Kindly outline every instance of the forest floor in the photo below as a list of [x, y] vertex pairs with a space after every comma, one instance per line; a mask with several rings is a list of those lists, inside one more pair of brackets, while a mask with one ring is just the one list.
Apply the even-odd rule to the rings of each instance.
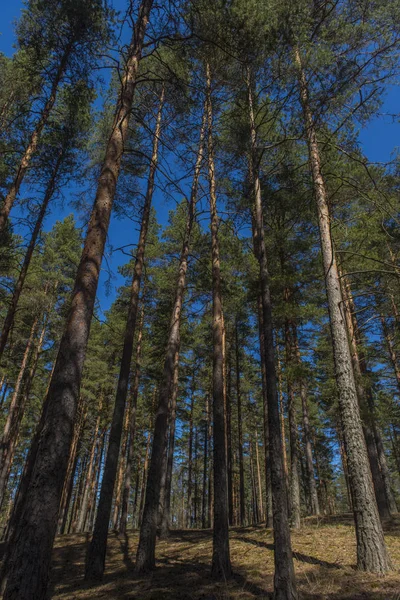
[[[137, 531], [129, 531], [125, 537], [110, 533], [106, 573], [101, 584], [91, 585], [82, 581], [85, 554], [89, 537], [85, 535], [70, 535], [57, 538], [54, 553], [51, 597], [55, 600], [229, 600], [270, 599], [273, 586], [273, 543], [271, 531], [260, 527], [233, 528], [230, 533], [231, 555], [235, 577], [229, 582], [218, 584], [210, 578], [210, 566], [212, 547], [212, 532], [208, 530], [185, 530], [173, 531], [167, 540], [157, 541], [157, 570], [147, 578], [138, 578], [133, 571], [138, 535]], [[332, 518], [306, 519], [301, 530], [293, 532], [292, 537], [298, 586], [301, 600], [400, 600], [400, 518], [385, 526], [387, 543], [395, 570], [389, 576], [382, 577], [355, 571], [355, 533], [350, 515]]]

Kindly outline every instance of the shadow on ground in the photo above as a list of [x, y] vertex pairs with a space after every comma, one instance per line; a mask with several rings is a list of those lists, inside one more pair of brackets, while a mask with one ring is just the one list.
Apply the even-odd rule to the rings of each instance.
[[[70, 535], [57, 538], [54, 556], [51, 583], [51, 597], [55, 600], [88, 600], [92, 598], [114, 600], [224, 600], [272, 599], [273, 586], [273, 541], [271, 532], [262, 527], [232, 528], [230, 540], [234, 577], [227, 582], [217, 583], [210, 576], [210, 565], [212, 549], [212, 532], [208, 530], [196, 531], [190, 530], [174, 531], [167, 540], [159, 540], [157, 544], [157, 569], [147, 577], [137, 577], [134, 573], [134, 564], [138, 535], [136, 531], [129, 531], [126, 536], [110, 533], [107, 556], [107, 569], [102, 581], [97, 584], [83, 582], [83, 576], [85, 555], [88, 543], [88, 535]], [[387, 526], [387, 540], [391, 555], [397, 571], [384, 578], [355, 571], [355, 551], [354, 528], [345, 519], [326, 522], [319, 520], [311, 523], [307, 520], [304, 527], [292, 535], [297, 580], [301, 600], [400, 600], [400, 550], [398, 546], [399, 522]]]

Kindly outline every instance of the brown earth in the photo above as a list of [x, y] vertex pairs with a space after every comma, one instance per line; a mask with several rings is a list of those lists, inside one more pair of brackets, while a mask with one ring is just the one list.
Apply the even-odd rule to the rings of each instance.
[[[96, 585], [85, 583], [82, 579], [88, 535], [70, 535], [57, 538], [54, 555], [51, 596], [54, 600], [79, 600], [88, 599], [131, 600], [245, 600], [253, 598], [266, 599], [272, 597], [273, 577], [273, 543], [271, 531], [259, 526], [231, 529], [231, 556], [235, 575], [231, 581], [218, 584], [210, 578], [212, 535], [210, 530], [185, 530], [173, 531], [168, 539], [159, 541], [157, 545], [157, 570], [147, 578], [135, 576], [133, 571], [138, 535], [137, 531], [129, 531], [125, 537], [110, 533], [106, 573], [102, 582]], [[385, 525], [387, 543], [395, 569], [393, 573], [385, 577], [355, 571], [355, 535], [351, 517], [347, 515], [335, 518], [306, 519], [301, 530], [292, 533], [296, 573], [301, 600], [400, 600], [400, 518]]]

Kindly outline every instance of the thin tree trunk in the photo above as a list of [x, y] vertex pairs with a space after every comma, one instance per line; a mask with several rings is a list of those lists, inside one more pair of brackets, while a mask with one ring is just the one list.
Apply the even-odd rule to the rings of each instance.
[[258, 169], [256, 129], [253, 108], [253, 97], [251, 81], [249, 76], [248, 88], [250, 135], [251, 139], [250, 168], [254, 199], [255, 241], [254, 246], [258, 250], [257, 255], [260, 271], [260, 288], [262, 300], [267, 388], [269, 433], [271, 468], [271, 478], [273, 502], [273, 523], [275, 550], [274, 555], [275, 565], [274, 588], [274, 600], [298, 600], [292, 553], [288, 513], [288, 501], [285, 470], [283, 456], [284, 451], [281, 432], [274, 344], [271, 297], [270, 292], [266, 246], [265, 242], [261, 190]]
[[22, 183], [31, 161], [37, 149], [43, 129], [47, 122], [56, 100], [58, 89], [61, 81], [64, 75], [73, 46], [70, 42], [66, 47], [63, 55], [61, 59], [51, 88], [50, 93], [39, 119], [36, 124], [27, 146], [24, 152], [15, 177], [13, 182], [3, 202], [0, 212], [0, 237], [3, 235], [9, 214], [20, 189]]
[[396, 379], [398, 389], [400, 390], [400, 367], [398, 357], [395, 348], [392, 336], [390, 335], [388, 325], [386, 320], [382, 315], [381, 317], [382, 328], [390, 359]]
[[207, 526], [207, 491], [208, 469], [208, 455], [209, 451], [208, 446], [208, 405], [209, 401], [206, 396], [206, 418], [204, 422], [204, 451], [203, 474], [203, 479], [202, 502], [202, 527], [204, 530]]
[[264, 520], [264, 511], [263, 500], [262, 485], [261, 474], [260, 461], [259, 452], [258, 431], [256, 427], [255, 432], [255, 445], [256, 457], [257, 477], [259, 497], [258, 496], [259, 508], [259, 514], [260, 520]]
[[269, 450], [269, 437], [268, 414], [267, 381], [266, 369], [264, 332], [262, 300], [261, 293], [258, 296], [258, 314], [259, 336], [261, 366], [262, 384], [263, 410], [264, 447], [265, 473], [266, 501], [266, 528], [272, 528], [272, 501], [271, 478], [271, 470]]
[[[310, 507], [312, 515], [319, 515], [320, 513], [319, 503], [314, 471], [313, 457], [311, 437], [311, 432], [309, 416], [306, 382], [301, 374], [299, 383], [300, 387], [300, 394], [302, 405], [303, 429], [303, 437], [304, 441], [308, 490], [310, 497]], [[301, 367], [301, 357], [297, 333], [297, 328], [295, 323], [292, 323], [292, 327], [295, 353], [297, 365]]]
[[102, 470], [102, 465], [104, 452], [106, 447], [106, 440], [107, 432], [105, 427], [100, 437], [98, 455], [96, 462], [96, 478], [94, 483], [93, 490], [90, 501], [90, 511], [88, 529], [89, 532], [93, 531], [94, 524], [96, 513], [96, 509], [98, 493], [100, 486], [100, 478]]
[[193, 370], [192, 375], [191, 400], [190, 402], [189, 425], [189, 437], [188, 460], [188, 476], [187, 499], [187, 513], [186, 528], [189, 528], [193, 526], [192, 496], [192, 478], [193, 456], [193, 417], [195, 394], [195, 376]]
[[21, 390], [26, 373], [32, 345], [38, 322], [38, 318], [35, 318], [30, 331], [30, 335], [26, 345], [21, 365], [15, 385], [14, 390], [8, 410], [8, 414], [1, 441], [0, 450], [0, 508], [5, 495], [9, 469], [13, 458], [13, 453], [18, 435], [20, 419], [22, 418], [21, 410], [22, 410], [23, 397]]
[[78, 462], [79, 452], [79, 448], [81, 441], [81, 436], [86, 422], [87, 410], [87, 405], [83, 406], [83, 399], [82, 396], [79, 402], [80, 406], [78, 412], [74, 429], [74, 434], [70, 452], [67, 470], [61, 500], [59, 513], [58, 528], [60, 533], [64, 534], [66, 531], [69, 508], [73, 490], [74, 477]]
[[360, 570], [382, 573], [386, 572], [391, 568], [375, 498], [372, 480], [359, 411], [357, 394], [343, 311], [343, 302], [337, 265], [331, 234], [331, 226], [327, 194], [321, 168], [321, 161], [318, 143], [308, 95], [308, 86], [298, 47], [295, 47], [295, 62], [298, 69], [301, 101], [303, 109], [309, 148], [310, 163], [314, 184], [324, 271], [329, 310], [337, 384], [339, 393], [339, 404], [343, 426], [343, 431], [352, 491], [353, 504], [357, 543], [357, 565]]
[[130, 372], [139, 302], [139, 294], [144, 261], [146, 243], [158, 158], [158, 150], [161, 131], [161, 122], [165, 91], [163, 85], [161, 93], [154, 136], [152, 157], [138, 246], [131, 292], [131, 296], [126, 327], [115, 405], [110, 433], [109, 442], [93, 536], [87, 553], [85, 575], [85, 580], [101, 580], [104, 574], [109, 522], [110, 518], [118, 461]]
[[142, 305], [136, 351], [135, 372], [131, 400], [129, 428], [128, 450], [126, 464], [123, 489], [121, 515], [119, 530], [121, 534], [126, 534], [129, 505], [129, 501], [131, 489], [132, 469], [135, 451], [136, 420], [138, 393], [139, 395], [139, 388], [141, 368], [142, 343], [144, 322], [145, 298], [145, 290], [143, 290], [142, 299]]
[[229, 516], [229, 524], [233, 525], [233, 492], [232, 469], [232, 375], [231, 352], [230, 348], [228, 355], [229, 364], [227, 370], [227, 385], [226, 408], [226, 417], [227, 439], [227, 460], [228, 482], [228, 494]]
[[213, 111], [212, 107], [210, 67], [207, 63], [206, 73], [207, 83], [208, 143], [208, 168], [212, 250], [213, 340], [213, 429], [214, 451], [214, 515], [213, 538], [212, 576], [218, 579], [228, 580], [232, 573], [230, 560], [229, 537], [229, 518], [226, 444], [225, 396], [224, 371], [224, 327], [221, 290], [220, 260], [218, 234], [219, 220], [218, 222], [214, 154], [213, 129]]
[[381, 518], [391, 518], [389, 500], [386, 495], [386, 490], [380, 467], [377, 448], [373, 431], [373, 426], [371, 422], [375, 419], [373, 413], [370, 409], [372, 399], [370, 386], [367, 389], [363, 381], [366, 374], [366, 369], [365, 356], [361, 364], [359, 350], [359, 346], [361, 342], [355, 315], [355, 308], [352, 297], [351, 290], [349, 283], [343, 276], [339, 266], [338, 271], [340, 278], [346, 324], [349, 338], [352, 364], [354, 372], [357, 394], [359, 403], [364, 419], [362, 424], [374, 488], [376, 500], [379, 512]]
[[235, 347], [236, 351], [236, 381], [237, 403], [238, 427], [238, 445], [239, 467], [239, 480], [240, 516], [239, 525], [244, 526], [246, 518], [245, 511], [245, 493], [244, 470], [243, 443], [243, 432], [242, 409], [241, 384], [240, 359], [239, 339], [238, 330], [238, 323], [236, 322], [235, 332], [236, 330], [236, 343]]
[[149, 456], [150, 452], [151, 436], [151, 431], [148, 432], [146, 447], [144, 462], [143, 469], [142, 479], [140, 488], [141, 488], [140, 498], [139, 519], [139, 523], [141, 523], [143, 519], [143, 514], [145, 501], [146, 487], [146, 483], [148, 478], [147, 474], [148, 470]]
[[171, 494], [172, 485], [173, 465], [175, 442], [176, 414], [177, 406], [178, 387], [179, 379], [179, 354], [175, 356], [173, 389], [171, 400], [170, 422], [169, 435], [169, 441], [167, 454], [166, 475], [164, 495], [164, 501], [163, 510], [160, 527], [160, 537], [165, 537], [169, 536], [170, 520]]
[[288, 394], [288, 413], [289, 427], [290, 449], [290, 459], [291, 463], [290, 474], [290, 518], [291, 524], [294, 529], [299, 529], [301, 525], [300, 487], [299, 474], [299, 459], [298, 444], [299, 444], [294, 390], [292, 376], [290, 372], [291, 365], [293, 358], [293, 345], [290, 332], [290, 325], [288, 319], [285, 319], [285, 340], [286, 362], [286, 374]]
[[86, 479], [84, 491], [77, 527], [77, 532], [83, 532], [85, 525], [87, 517], [88, 508], [90, 492], [92, 487], [92, 482], [94, 475], [94, 469], [95, 453], [100, 422], [101, 401], [100, 403], [91, 447], [89, 462]]
[[120, 455], [118, 469], [117, 481], [113, 512], [112, 523], [113, 529], [117, 531], [120, 515], [120, 511], [122, 502], [124, 475], [126, 472], [127, 465], [126, 467], [127, 452], [129, 433], [129, 427], [131, 412], [131, 406], [125, 409], [125, 413], [123, 429], [123, 435]]
[[47, 589], [52, 549], [57, 526], [58, 510], [68, 463], [68, 457], [73, 435], [73, 427], [78, 403], [83, 366], [108, 228], [124, 146], [128, 131], [128, 123], [133, 101], [137, 71], [141, 55], [145, 32], [153, 0], [143, 0], [129, 49], [113, 126], [108, 142], [99, 180], [95, 202], [75, 282], [71, 306], [48, 394], [45, 424], [43, 428], [29, 487], [29, 492], [24, 500], [23, 513], [18, 523], [8, 570], [8, 581], [3, 600], [11, 600], [17, 597], [21, 600], [44, 597]]
[[20, 296], [22, 291], [39, 234], [42, 228], [43, 223], [49, 203], [54, 194], [57, 176], [63, 159], [63, 152], [61, 151], [58, 158], [44, 196], [35, 225], [24, 259], [13, 293], [11, 301], [4, 321], [0, 338], [0, 362], [3, 355], [14, 320]]
[[190, 240], [194, 220], [200, 171], [203, 158], [203, 144], [205, 125], [205, 116], [203, 118], [200, 134], [200, 139], [188, 209], [185, 233], [181, 253], [175, 298], [172, 312], [167, 346], [159, 395], [159, 401], [155, 424], [152, 452], [148, 478], [145, 503], [136, 560], [136, 572], [140, 573], [155, 569], [155, 553], [157, 526], [161, 484], [161, 473], [166, 445], [168, 429], [168, 412], [174, 384], [174, 363], [180, 347], [180, 323], [186, 280]]

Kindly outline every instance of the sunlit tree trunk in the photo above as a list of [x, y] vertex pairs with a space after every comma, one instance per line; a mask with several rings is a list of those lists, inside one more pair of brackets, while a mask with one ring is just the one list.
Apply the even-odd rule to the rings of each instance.
[[275, 568], [274, 583], [274, 593], [275, 600], [298, 600], [291, 545], [288, 510], [288, 499], [283, 455], [284, 451], [282, 441], [275, 357], [271, 297], [269, 283], [269, 276], [266, 247], [264, 233], [264, 224], [260, 182], [258, 168], [256, 126], [254, 118], [252, 83], [248, 73], [248, 88], [250, 139], [251, 144], [250, 155], [250, 168], [254, 200], [255, 246], [258, 250], [256, 257], [259, 263], [260, 288], [262, 303], [265, 351], [264, 355], [266, 367], [269, 436], [271, 467], [271, 475], [273, 510], [273, 523], [275, 550], [274, 555]]
[[304, 116], [317, 210], [326, 289], [328, 301], [336, 376], [345, 447], [347, 456], [350, 486], [352, 490], [353, 510], [356, 529], [357, 547], [357, 566], [361, 570], [384, 573], [391, 568], [375, 498], [371, 474], [359, 410], [357, 394], [348, 341], [346, 325], [343, 313], [343, 302], [337, 265], [331, 234], [331, 223], [325, 182], [322, 174], [320, 152], [309, 97], [306, 75], [303, 67], [299, 48], [295, 47], [295, 62], [298, 72], [301, 100]]

